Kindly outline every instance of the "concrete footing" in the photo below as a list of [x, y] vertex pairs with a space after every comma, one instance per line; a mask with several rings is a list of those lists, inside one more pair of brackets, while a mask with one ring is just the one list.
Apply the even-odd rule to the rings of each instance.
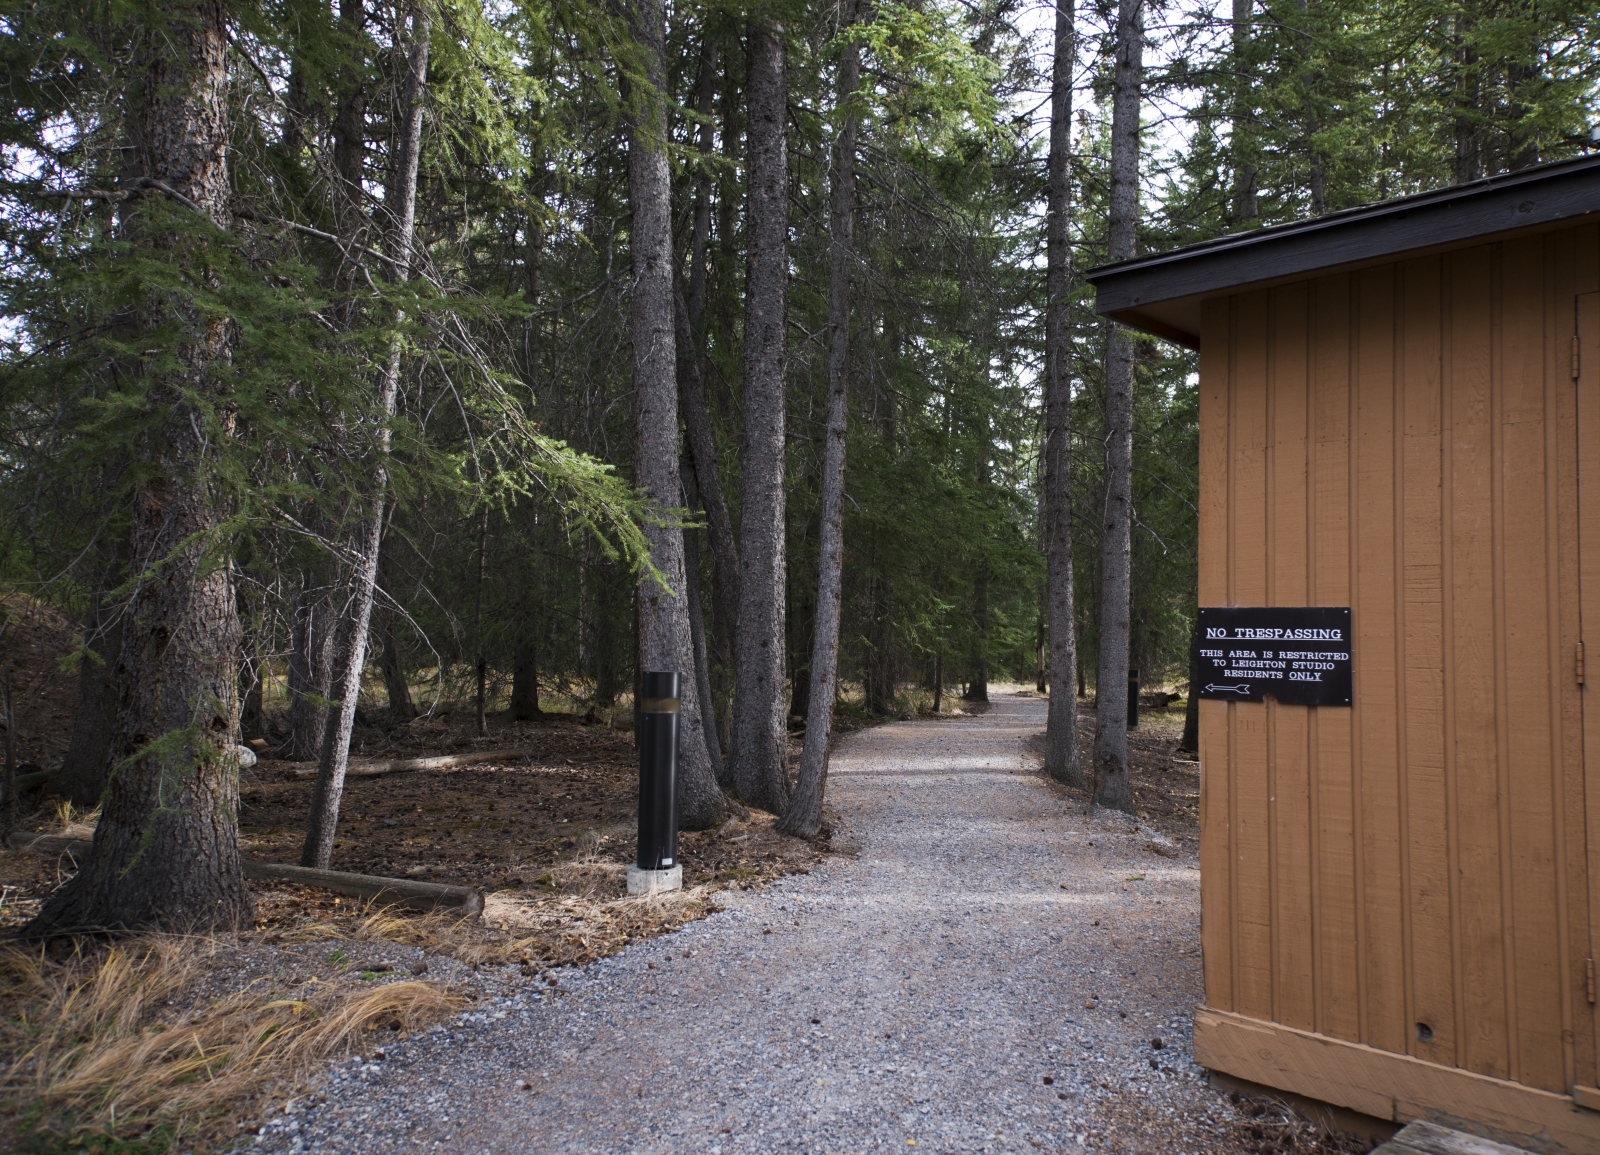
[[630, 863], [628, 868], [627, 879], [628, 894], [632, 896], [673, 891], [682, 889], [682, 866], [677, 865], [665, 870], [643, 870]]

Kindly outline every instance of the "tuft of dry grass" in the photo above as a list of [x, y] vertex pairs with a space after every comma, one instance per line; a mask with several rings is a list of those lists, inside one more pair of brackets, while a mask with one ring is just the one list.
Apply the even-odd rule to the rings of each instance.
[[0, 1131], [0, 1139], [84, 1143], [94, 1138], [123, 1140], [156, 1134], [168, 1137], [151, 1149], [221, 1137], [257, 1098], [299, 1083], [320, 1063], [353, 1050], [370, 1031], [408, 1032], [443, 1018], [466, 1002], [431, 982], [329, 984], [301, 997], [287, 997], [271, 983], [259, 982], [214, 999], [203, 997], [200, 970], [215, 944], [203, 939], [153, 936], [83, 951], [59, 964], [42, 951], [0, 948], [0, 1053], [8, 1057], [0, 1078], [0, 1104], [12, 1120], [25, 1119], [26, 1136]]
[[101, 810], [98, 805], [86, 811], [78, 808], [69, 800], [55, 800], [52, 805], [51, 828], [47, 832], [63, 837], [87, 840], [93, 840]]

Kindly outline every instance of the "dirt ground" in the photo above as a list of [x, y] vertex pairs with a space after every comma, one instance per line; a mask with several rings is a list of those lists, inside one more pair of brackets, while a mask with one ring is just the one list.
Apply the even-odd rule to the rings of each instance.
[[[1140, 725], [1128, 733], [1130, 769], [1136, 812], [1140, 820], [1171, 838], [1186, 852], [1195, 853], [1198, 847], [1199, 764], [1192, 756], [1178, 751], [1186, 710], [1181, 702], [1163, 709], [1141, 709]], [[1079, 700], [1080, 765], [1092, 766], [1095, 715], [1093, 703]], [[1030, 749], [1042, 766], [1046, 738], [1041, 733], [1029, 741]], [[1085, 791], [1066, 791], [1087, 804], [1088, 797]]]

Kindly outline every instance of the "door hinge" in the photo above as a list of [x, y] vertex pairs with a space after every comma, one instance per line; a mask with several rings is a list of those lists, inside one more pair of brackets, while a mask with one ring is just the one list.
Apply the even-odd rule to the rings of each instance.
[[1574, 334], [1571, 341], [1570, 375], [1573, 380], [1577, 380], [1580, 376], [1580, 349], [1581, 345], [1579, 336]]
[[1591, 1005], [1596, 1003], [1596, 993], [1595, 960], [1591, 957], [1586, 960], [1586, 994], [1587, 1000]]
[[1580, 640], [1575, 643], [1575, 672], [1576, 682], [1581, 685], [1585, 683], [1585, 650], [1584, 643]]

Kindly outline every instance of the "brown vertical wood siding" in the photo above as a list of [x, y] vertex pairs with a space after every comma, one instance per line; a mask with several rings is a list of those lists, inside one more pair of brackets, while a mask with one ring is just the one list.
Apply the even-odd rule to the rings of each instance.
[[[1600, 905], [1588, 850], [1600, 818], [1600, 772], [1585, 789], [1583, 694], [1600, 688], [1600, 626], [1593, 627], [1587, 691], [1574, 671], [1584, 599], [1600, 614], [1600, 330], [1575, 385], [1570, 351], [1582, 295], [1600, 292], [1600, 228], [1591, 226], [1472, 247], [1206, 301], [1201, 341], [1201, 605], [1352, 607], [1355, 706], [1347, 709], [1208, 701], [1201, 702], [1203, 943], [1208, 1007], [1563, 1095], [1600, 1084], [1587, 972]], [[1600, 766], [1600, 707], [1590, 704], [1591, 756]], [[1580, 552], [1580, 523], [1592, 524], [1590, 553]]]

